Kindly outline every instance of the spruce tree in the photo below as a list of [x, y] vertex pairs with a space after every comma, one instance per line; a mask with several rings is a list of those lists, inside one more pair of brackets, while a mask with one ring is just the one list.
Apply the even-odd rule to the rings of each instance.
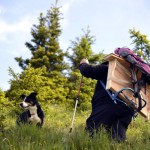
[[95, 40], [95, 37], [90, 35], [91, 33], [90, 28], [89, 30], [89, 26], [86, 30], [82, 30], [84, 34], [80, 37], [77, 37], [75, 41], [71, 41], [71, 45], [68, 50], [68, 55], [67, 55], [71, 63], [71, 67], [74, 69], [78, 68], [79, 62], [82, 60], [80, 59], [86, 58], [88, 59], [90, 63], [94, 64], [97, 63], [102, 62], [104, 55], [101, 51], [99, 54], [95, 54], [92, 50], [92, 47], [90, 47], [94, 44]]
[[148, 40], [146, 35], [140, 33], [142, 32], [138, 31], [137, 31], [134, 29], [131, 30], [130, 28], [129, 33], [131, 34], [130, 38], [133, 39], [132, 45], [133, 44], [135, 44], [134, 51], [143, 58], [146, 62], [150, 63], [150, 41]]
[[[79, 84], [80, 79], [82, 75], [80, 73], [78, 69], [81, 59], [86, 58], [88, 59], [91, 64], [99, 62], [99, 63], [103, 60], [104, 54], [96, 54], [92, 51], [92, 47], [91, 47], [95, 40], [94, 36], [92, 36], [91, 37], [89, 28], [87, 28], [87, 30], [83, 32], [85, 33], [80, 37], [75, 39], [77, 40], [71, 42], [71, 46], [69, 48], [70, 51], [68, 51], [68, 57], [71, 63], [71, 71], [68, 78], [68, 83], [69, 91], [68, 98], [68, 102], [74, 104], [73, 98], [74, 99], [75, 99], [77, 95]], [[79, 105], [81, 110], [85, 110], [90, 108], [92, 106], [90, 105], [94, 90], [95, 84], [96, 81], [91, 79], [86, 78], [82, 78], [82, 83], [80, 95], [80, 100], [78, 104]]]
[[64, 70], [66, 66], [64, 60], [65, 53], [63, 51], [60, 47], [59, 44], [59, 36], [61, 35], [62, 29], [61, 31], [60, 20], [62, 19], [61, 16], [60, 9], [61, 8], [57, 7], [57, 2], [56, 0], [56, 4], [51, 7], [49, 11], [48, 9], [46, 16], [45, 16], [41, 13], [39, 19], [38, 17], [39, 23], [38, 25], [33, 25], [31, 32], [32, 37], [31, 42], [26, 42], [25, 44], [27, 48], [31, 51], [32, 57], [27, 59], [23, 59], [22, 57], [16, 58], [15, 58], [19, 65], [22, 69], [26, 69], [29, 64], [31, 64], [32, 67], [37, 68], [44, 66], [46, 67], [48, 72], [55, 70], [56, 72], [56, 70], [60, 72]]

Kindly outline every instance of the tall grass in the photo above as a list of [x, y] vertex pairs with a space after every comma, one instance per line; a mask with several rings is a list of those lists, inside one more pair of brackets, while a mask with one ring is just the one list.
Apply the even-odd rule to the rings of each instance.
[[90, 112], [77, 112], [76, 115], [72, 133], [70, 135], [69, 132], [72, 119], [73, 111], [71, 111], [59, 106], [49, 106], [49, 110], [45, 112], [45, 123], [42, 129], [39, 129], [33, 125], [25, 125], [20, 127], [16, 126], [15, 122], [16, 116], [12, 117], [7, 117], [6, 125], [6, 129], [0, 135], [0, 150], [150, 150], [150, 145], [149, 147], [150, 139], [150, 123], [144, 121], [144, 119], [139, 116], [136, 121], [132, 122], [127, 132], [127, 141], [123, 143], [118, 143], [110, 139], [107, 134], [103, 131], [95, 135], [93, 139], [89, 138], [89, 137], [84, 131], [85, 121], [88, 116]]

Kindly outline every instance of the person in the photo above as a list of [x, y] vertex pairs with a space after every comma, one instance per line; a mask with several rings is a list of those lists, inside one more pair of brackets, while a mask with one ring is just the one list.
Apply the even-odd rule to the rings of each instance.
[[102, 85], [101, 82], [105, 85], [106, 85], [108, 69], [108, 64], [103, 63], [98, 65], [90, 65], [87, 59], [82, 59], [80, 62], [79, 69], [82, 75], [88, 78], [96, 79], [97, 81], [93, 97], [91, 102], [92, 104], [92, 111], [89, 117], [88, 118], [87, 117], [85, 130], [90, 134], [90, 137], [93, 137], [94, 133], [100, 131], [98, 130], [102, 127], [101, 126], [105, 128], [108, 133], [110, 133], [111, 138], [119, 142], [121, 141], [125, 141], [126, 139], [126, 133], [128, 126], [130, 123], [132, 119], [133, 114], [130, 108], [120, 101], [115, 104], [114, 102], [109, 95], [106, 90]]

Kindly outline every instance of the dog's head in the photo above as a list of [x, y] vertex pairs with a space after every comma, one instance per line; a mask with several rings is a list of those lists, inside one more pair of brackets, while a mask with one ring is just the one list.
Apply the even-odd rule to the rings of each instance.
[[37, 102], [36, 97], [37, 93], [36, 92], [32, 92], [31, 94], [27, 96], [23, 94], [24, 95], [19, 96], [22, 98], [22, 102], [20, 104], [21, 107], [25, 109], [29, 109], [31, 107], [35, 106]]

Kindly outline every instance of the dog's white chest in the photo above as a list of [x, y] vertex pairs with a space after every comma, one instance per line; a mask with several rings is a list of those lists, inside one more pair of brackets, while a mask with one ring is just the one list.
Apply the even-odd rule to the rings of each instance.
[[37, 123], [40, 123], [41, 121], [41, 120], [38, 116], [37, 114], [33, 114], [35, 115], [31, 115], [31, 118], [30, 116], [29, 121]]
[[37, 108], [36, 107], [32, 107], [34, 108], [30, 109], [31, 118], [30, 116], [29, 119], [30, 122], [41, 123], [41, 119], [38, 117], [37, 112]]

